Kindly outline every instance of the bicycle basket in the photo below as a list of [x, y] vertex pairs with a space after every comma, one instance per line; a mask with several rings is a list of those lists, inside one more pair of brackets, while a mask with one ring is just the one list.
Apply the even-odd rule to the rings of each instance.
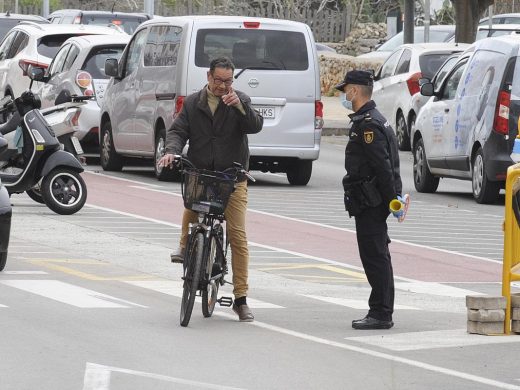
[[184, 170], [183, 186], [182, 193], [185, 207], [191, 211], [215, 214], [223, 214], [226, 207], [230, 196], [234, 189], [235, 177], [219, 172], [189, 168]]

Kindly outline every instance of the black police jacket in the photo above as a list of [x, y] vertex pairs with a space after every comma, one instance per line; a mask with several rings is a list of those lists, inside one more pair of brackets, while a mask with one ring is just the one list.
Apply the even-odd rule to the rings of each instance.
[[389, 202], [402, 192], [402, 185], [399, 168], [399, 158], [397, 141], [394, 131], [383, 116], [376, 108], [375, 102], [371, 100], [353, 114], [349, 115], [353, 124], [349, 132], [349, 140], [345, 152], [345, 167], [348, 177], [348, 181], [353, 181], [376, 178], [375, 183], [384, 203], [388, 207]]

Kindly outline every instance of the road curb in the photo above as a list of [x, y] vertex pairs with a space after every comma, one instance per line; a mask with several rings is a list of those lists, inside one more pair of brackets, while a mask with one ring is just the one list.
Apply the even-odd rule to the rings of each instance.
[[322, 131], [322, 136], [334, 136], [347, 135], [348, 128], [331, 127], [329, 128], [323, 128]]

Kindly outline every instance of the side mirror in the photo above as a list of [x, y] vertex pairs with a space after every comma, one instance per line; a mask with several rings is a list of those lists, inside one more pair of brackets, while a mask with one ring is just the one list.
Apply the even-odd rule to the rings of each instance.
[[423, 86], [422, 85], [427, 83], [431, 83], [431, 80], [428, 78], [421, 78], [418, 80], [419, 86]]
[[108, 76], [116, 78], [119, 77], [118, 60], [116, 59], [110, 58], [105, 61], [105, 74]]
[[36, 81], [45, 81], [45, 71], [43, 68], [30, 65], [29, 66], [28, 71], [28, 75], [31, 80]]
[[4, 152], [8, 147], [8, 142], [4, 137], [0, 137], [0, 154]]
[[421, 85], [420, 86], [420, 91], [421, 95], [426, 96], [434, 96], [434, 87], [432, 83], [431, 82], [427, 82]]

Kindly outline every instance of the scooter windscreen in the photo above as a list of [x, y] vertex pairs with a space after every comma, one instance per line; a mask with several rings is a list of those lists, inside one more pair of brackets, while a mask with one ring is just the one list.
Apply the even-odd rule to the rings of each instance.
[[52, 128], [48, 124], [41, 113], [37, 110], [31, 110], [25, 115], [24, 120], [25, 126], [29, 129], [32, 136], [37, 144], [45, 144], [49, 146], [59, 145], [59, 141], [58, 141]]

